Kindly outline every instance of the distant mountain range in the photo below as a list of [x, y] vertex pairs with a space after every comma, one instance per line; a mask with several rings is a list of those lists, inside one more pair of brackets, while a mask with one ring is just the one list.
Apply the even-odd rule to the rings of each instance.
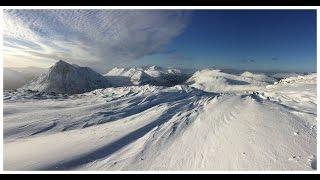
[[[172, 68], [164, 68], [157, 66], [144, 66], [146, 67], [136, 68], [117, 68], [119, 67], [114, 68], [104, 75], [113, 85], [117, 87], [119, 86], [142, 85], [147, 84], [161, 86], [171, 86], [182, 83], [187, 80], [190, 76], [189, 74], [181, 72], [181, 70]], [[122, 82], [120, 78], [120, 76], [122, 78]]]
[[[51, 67], [47, 72], [42, 74], [37, 78], [36, 78], [24, 85], [25, 79], [23, 79], [21, 75], [17, 75], [15, 82], [16, 81], [20, 80], [16, 87], [11, 88], [18, 88], [19, 84], [21, 90], [27, 90], [50, 94], [77, 94], [91, 91], [97, 89], [109, 87], [132, 86], [149, 84], [159, 86], [171, 86], [185, 82], [189, 77], [190, 75], [182, 73], [177, 69], [168, 69], [156, 66], [153, 66], [141, 68], [114, 68], [105, 74], [104, 76], [87, 67], [82, 67], [75, 64], [70, 64], [64, 61], [60, 60]], [[8, 70], [7, 75], [15, 73]]]
[[88, 67], [83, 67], [60, 60], [49, 69], [31, 67], [23, 68], [4, 68], [4, 90], [16, 89], [27, 90], [50, 94], [78, 94], [102, 88], [144, 85], [148, 84], [158, 86], [173, 86], [179, 84], [186, 84], [204, 90], [212, 92], [219, 92], [237, 90], [241, 90], [246, 87], [254, 88], [258, 86], [271, 84], [280, 79], [299, 75], [299, 73], [272, 73], [268, 74], [262, 73], [257, 73], [226, 70], [220, 70], [212, 68], [195, 71], [172, 68], [165, 68], [157, 66], [148, 66], [128, 68], [115, 67], [103, 75], [100, 74]]

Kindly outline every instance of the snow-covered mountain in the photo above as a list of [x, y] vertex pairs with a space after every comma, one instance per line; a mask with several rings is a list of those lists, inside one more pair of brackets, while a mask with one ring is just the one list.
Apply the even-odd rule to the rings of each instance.
[[282, 79], [291, 77], [295, 77], [300, 75], [304, 75], [301, 73], [293, 73], [295, 72], [287, 73], [283, 72], [281, 73], [272, 73], [271, 72], [270, 77], [272, 77], [279, 80]]
[[240, 76], [250, 78], [254, 80], [263, 82], [272, 83], [276, 81], [276, 79], [272, 77], [270, 77], [264, 74], [252, 73], [248, 71], [245, 71], [245, 72], [240, 75]]
[[51, 67], [48, 72], [43, 74], [37, 79], [22, 87], [22, 89], [43, 92], [43, 93], [66, 94], [77, 94], [86, 92], [101, 88], [109, 87], [111, 84], [103, 76], [98, 73], [87, 67], [81, 67], [76, 65], [72, 65], [64, 61], [60, 60]]
[[240, 75], [231, 74], [223, 72], [217, 69], [205, 69], [195, 72], [185, 83], [196, 88], [210, 92], [235, 92], [250, 91], [257, 90], [271, 83], [273, 79], [263, 75], [258, 74], [258, 75], [250, 73], [251, 72], [246, 72]]
[[290, 84], [295, 83], [293, 84], [300, 83], [307, 83], [316, 84], [317, 78], [317, 74], [315, 73], [310, 73], [312, 74], [304, 75], [300, 75], [284, 78], [274, 83], [275, 84]]
[[116, 67], [114, 68], [104, 75], [104, 77], [110, 81], [113, 87], [129, 86], [134, 85], [142, 85], [147, 84], [152, 82], [152, 77], [151, 77], [147, 74], [146, 74], [142, 68], [120, 68]]
[[149, 66], [151, 67], [146, 66], [148, 67], [132, 68], [122, 68], [116, 67], [112, 69], [104, 75], [115, 87], [123, 86], [136, 85], [143, 85], [147, 84], [161, 86], [172, 86], [183, 83], [188, 77], [190, 75], [182, 73], [181, 72], [181, 71], [177, 69], [171, 68], [164, 68], [156, 66]]

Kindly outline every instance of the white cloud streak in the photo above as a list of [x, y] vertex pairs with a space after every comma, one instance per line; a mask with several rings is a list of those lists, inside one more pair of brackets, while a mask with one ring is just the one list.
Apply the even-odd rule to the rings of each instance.
[[190, 19], [190, 11], [160, 10], [4, 10], [4, 37], [5, 57], [16, 56], [20, 55], [24, 57], [28, 54], [36, 61], [42, 59], [48, 63], [52, 63], [59, 59], [63, 59], [70, 62], [92, 67], [101, 71], [106, 67], [129, 61], [138, 59], [144, 56], [160, 52], [169, 41], [181, 34], [188, 24]]

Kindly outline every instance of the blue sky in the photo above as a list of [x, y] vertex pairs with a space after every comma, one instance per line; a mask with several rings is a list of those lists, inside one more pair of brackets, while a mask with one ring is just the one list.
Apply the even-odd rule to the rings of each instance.
[[210, 10], [194, 11], [192, 17], [192, 22], [181, 35], [170, 42], [167, 48], [172, 54], [159, 55], [143, 58], [145, 63], [150, 59], [155, 58], [159, 64], [173, 65], [178, 62], [182, 65], [197, 67], [201, 67], [216, 66], [226, 68], [255, 70], [270, 71], [274, 70], [291, 71], [316, 71], [316, 11], [290, 10], [246, 10], [219, 10], [212, 11]]
[[70, 62], [92, 67], [101, 71], [116, 66], [127, 66], [152, 65], [171, 66], [187, 68], [203, 68], [207, 67], [230, 68], [244, 70], [273, 71], [316, 71], [316, 11], [312, 10], [204, 10], [190, 11], [130, 10], [76, 10], [6, 10], [4, 14], [5, 24], [4, 32], [5, 60], [5, 66], [22, 66], [31, 65], [44, 67], [52, 65], [57, 59], [63, 59]]

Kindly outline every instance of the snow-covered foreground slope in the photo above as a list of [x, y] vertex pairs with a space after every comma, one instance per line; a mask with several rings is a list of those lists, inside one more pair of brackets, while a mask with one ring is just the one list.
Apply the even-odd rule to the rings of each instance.
[[[232, 91], [218, 93], [203, 91], [187, 85], [179, 85], [172, 87], [160, 87], [148, 85], [100, 89], [82, 94], [67, 96], [62, 96], [55, 99], [49, 97], [37, 98], [30, 96], [9, 93], [5, 94], [4, 105], [4, 170], [11, 170], [311, 170], [316, 168], [316, 74], [299, 77], [268, 86], [264, 83], [259, 83], [251, 78], [230, 76], [225, 77], [234, 80], [245, 81], [255, 87], [239, 89], [239, 84], [233, 81], [221, 80], [228, 84], [224, 87]], [[258, 91], [249, 91], [254, 89]]]

